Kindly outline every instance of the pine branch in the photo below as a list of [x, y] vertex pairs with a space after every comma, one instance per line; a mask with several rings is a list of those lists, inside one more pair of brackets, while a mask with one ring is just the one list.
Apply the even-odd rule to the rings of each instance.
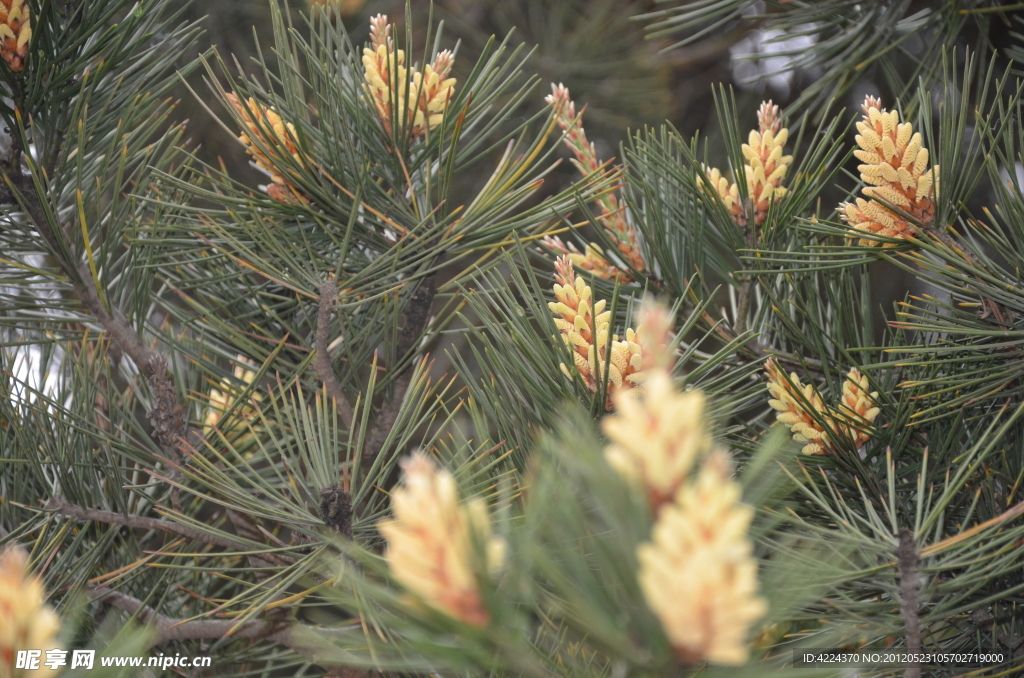
[[[27, 213], [36, 224], [45, 222], [45, 216], [38, 202], [30, 199], [34, 194], [34, 188], [30, 177], [25, 176], [21, 167], [23, 151], [16, 136], [12, 136], [10, 147], [0, 160], [0, 171], [5, 181], [0, 187], [0, 203], [18, 205], [24, 203]], [[39, 230], [55, 253], [59, 252], [60, 248], [45, 228]], [[19, 195], [25, 199], [19, 201]]]
[[[741, 278], [738, 296], [737, 314], [735, 328], [735, 335], [741, 335], [747, 331], [747, 315], [749, 311], [754, 282], [754, 276], [745, 273]], [[759, 228], [753, 219], [747, 218], [742, 225], [745, 241], [748, 249], [758, 249]], [[752, 212], [749, 205], [744, 214]], [[748, 197], [747, 202], [751, 202]]]
[[289, 628], [281, 628], [281, 623], [264, 620], [253, 620], [240, 624], [234, 620], [197, 620], [187, 621], [168, 617], [157, 612], [140, 600], [129, 595], [103, 587], [89, 589], [89, 596], [95, 601], [106, 604], [136, 616], [142, 622], [152, 626], [156, 634], [153, 644], [198, 639], [218, 639], [226, 637], [230, 630], [232, 638], [268, 640], [290, 646], [291, 632]]
[[329, 348], [329, 331], [331, 315], [337, 296], [337, 286], [333, 280], [324, 282], [319, 288], [319, 306], [315, 338], [316, 350], [313, 365], [318, 377], [325, 387], [329, 396], [334, 399], [339, 417], [346, 428], [351, 429], [353, 422], [353, 413], [338, 379], [331, 364]]
[[[160, 446], [167, 456], [176, 462], [181, 459], [179, 443], [188, 438], [187, 406], [179, 398], [173, 380], [168, 372], [166, 359], [156, 350], [146, 345], [117, 308], [106, 308], [88, 265], [83, 261], [76, 268], [59, 256], [55, 256], [67, 279], [72, 280], [74, 295], [96, 318], [113, 339], [118, 349], [130, 356], [149, 383], [152, 394], [152, 408], [148, 416]], [[24, 175], [21, 169], [22, 150], [15, 136], [9, 151], [0, 162], [6, 185], [0, 188], [0, 201], [21, 204], [55, 255], [62, 251], [57, 234], [53, 233], [39, 194], [31, 178]], [[180, 511], [179, 493], [175, 487], [171, 496], [173, 508]]]
[[[920, 583], [918, 579], [918, 568], [919, 556], [916, 539], [910, 530], [903, 529], [899, 531], [899, 545], [896, 551], [899, 576], [900, 613], [905, 626], [907, 652], [912, 655], [921, 653], [921, 625], [918, 611], [920, 604]], [[916, 662], [907, 667], [903, 678], [921, 678], [920, 664]]]
[[[823, 366], [820, 360], [805, 356], [799, 356], [768, 347], [759, 342], [746, 342], [740, 348], [740, 352], [745, 351], [752, 356], [752, 360], [763, 362], [770, 357], [781, 363], [789, 364], [796, 367], [812, 369], [817, 372], [823, 372]], [[702, 319], [727, 343], [735, 342], [742, 333], [728, 329], [718, 322], [707, 312], [702, 312]]]
[[[404, 324], [399, 330], [396, 360], [400, 360], [418, 345], [429, 319], [431, 307], [436, 293], [435, 276], [430, 274], [412, 295], [403, 316]], [[368, 438], [363, 450], [362, 463], [364, 467], [371, 465], [379, 454], [396, 420], [411, 381], [412, 373], [410, 364], [395, 380], [393, 398], [382, 406], [378, 414], [376, 425]]]
[[83, 521], [93, 521], [124, 526], [136, 529], [155, 530], [216, 546], [235, 549], [240, 548], [248, 548], [246, 544], [225, 539], [196, 530], [187, 526], [169, 521], [133, 515], [126, 515], [98, 509], [90, 509], [69, 503], [62, 497], [58, 496], [51, 499], [45, 504], [44, 509]]
[[[72, 504], [60, 496], [50, 499], [43, 509], [84, 521], [93, 521], [124, 526], [136, 529], [160, 531], [211, 545], [232, 549], [248, 549], [252, 546], [240, 541], [235, 541], [208, 534], [190, 527], [170, 521], [143, 517], [131, 514], [126, 515], [99, 509], [91, 509]], [[272, 567], [276, 565], [290, 565], [294, 563], [294, 559], [278, 554], [267, 553], [261, 555], [268, 561], [261, 561], [261, 567]], [[239, 536], [258, 542], [262, 542], [262, 536], [250, 528], [239, 532]], [[232, 518], [232, 524], [239, 528], [239, 524]]]
[[[273, 620], [251, 620], [240, 624], [235, 620], [188, 620], [172, 618], [161, 614], [135, 597], [104, 587], [88, 588], [88, 595], [94, 601], [105, 604], [137, 617], [143, 623], [149, 625], [155, 632], [154, 645], [170, 642], [205, 639], [212, 640], [227, 638], [269, 641], [283, 645], [315, 662], [320, 645], [312, 646], [300, 641], [291, 621]], [[327, 667], [330, 675], [339, 678], [365, 678], [371, 675], [369, 671], [347, 667]], [[304, 630], [329, 637], [329, 632], [304, 626]]]
[[179, 400], [173, 380], [168, 372], [166, 359], [156, 350], [146, 345], [117, 308], [107, 310], [86, 264], [81, 263], [78, 271], [82, 282], [75, 285], [76, 296], [97, 319], [110, 334], [120, 349], [130, 357], [150, 384], [154, 406], [148, 415], [161, 448], [176, 463], [181, 460], [180, 441], [188, 439], [189, 431], [186, 415], [187, 409]]

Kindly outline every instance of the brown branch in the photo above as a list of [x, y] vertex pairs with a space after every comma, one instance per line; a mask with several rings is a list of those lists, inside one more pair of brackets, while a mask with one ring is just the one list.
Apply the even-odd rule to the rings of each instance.
[[89, 595], [93, 600], [104, 603], [135, 616], [143, 623], [151, 626], [156, 634], [153, 644], [196, 639], [222, 639], [234, 628], [231, 637], [242, 639], [262, 639], [287, 645], [291, 639], [291, 631], [280, 623], [263, 620], [251, 620], [240, 624], [234, 620], [195, 620], [187, 621], [171, 618], [158, 613], [138, 599], [126, 594], [103, 587], [89, 589]]
[[[419, 344], [429, 319], [431, 307], [436, 293], [435, 278], [433, 274], [425, 279], [411, 296], [403, 316], [404, 324], [399, 329], [396, 351], [396, 360], [400, 361]], [[381, 407], [378, 413], [376, 424], [364, 445], [362, 457], [362, 466], [369, 467], [379, 454], [397, 418], [411, 381], [411, 364], [395, 380], [393, 397]]]
[[[5, 180], [0, 189], [0, 202], [11, 202], [22, 206], [52, 251], [64, 274], [71, 281], [75, 296], [96, 318], [113, 339], [120, 351], [129, 355], [150, 384], [153, 400], [149, 418], [158, 442], [168, 458], [180, 460], [179, 441], [188, 437], [187, 409], [179, 398], [173, 380], [168, 374], [166, 361], [163, 356], [145, 344], [117, 308], [110, 309], [104, 304], [89, 267], [82, 261], [77, 266], [62, 255], [64, 249], [43, 207], [43, 197], [38, 194], [31, 176], [24, 176], [21, 167], [21, 155], [23, 151], [15, 138], [8, 152], [0, 161], [0, 172]], [[176, 509], [180, 508], [177, 490], [173, 490], [171, 499]]]
[[[752, 355], [751, 360], [763, 361], [770, 357], [774, 358], [777, 362], [784, 363], [797, 367], [806, 367], [818, 372], [823, 372], [823, 366], [820, 360], [803, 356], [798, 356], [767, 347], [759, 342], [748, 342], [739, 347], [737, 354], [745, 351]], [[727, 343], [737, 342], [738, 336], [718, 322], [708, 312], [703, 312], [702, 317], [721, 339]]]
[[75, 292], [81, 302], [97, 319], [111, 335], [124, 353], [128, 354], [144, 375], [148, 376], [162, 366], [163, 358], [154, 350], [142, 342], [137, 333], [118, 310], [108, 311], [100, 297], [98, 290], [93, 281], [92, 274], [87, 264], [83, 262], [79, 265], [78, 272], [83, 282], [75, 285]]
[[43, 509], [84, 521], [93, 521], [124, 526], [136, 529], [155, 530], [216, 546], [228, 548], [249, 548], [246, 544], [207, 534], [193, 528], [170, 521], [123, 514], [97, 509], [91, 509], [72, 504], [60, 496], [50, 499]]
[[749, 312], [753, 281], [748, 275], [741, 280], [739, 289], [736, 322], [734, 327], [734, 331], [737, 336], [741, 335], [747, 331], [747, 316]]
[[[905, 628], [907, 652], [911, 654], [921, 654], [921, 625], [918, 611], [920, 606], [920, 584], [918, 578], [918, 570], [919, 554], [916, 540], [911, 530], [901, 529], [899, 533], [899, 545], [896, 551], [898, 572], [900, 581], [899, 586], [900, 612]], [[904, 678], [921, 678], [921, 665], [916, 662], [907, 666]]]
[[[754, 282], [754, 276], [747, 274], [741, 277], [738, 295], [737, 314], [734, 332], [738, 337], [747, 331], [747, 315], [749, 311]], [[760, 232], [759, 226], [753, 216], [753, 210], [751, 199], [747, 197], [744, 212], [750, 215], [742, 219], [742, 223], [738, 223], [743, 232], [746, 245], [748, 249], [756, 249], [758, 237]]]
[[149, 383], [152, 395], [152, 408], [148, 416], [160, 445], [170, 459], [176, 462], [181, 460], [180, 441], [188, 439], [189, 429], [186, 414], [188, 409], [180, 402], [174, 382], [168, 372], [166, 359], [158, 352], [145, 344], [121, 313], [115, 307], [109, 312], [100, 297], [87, 264], [81, 263], [78, 272], [83, 282], [75, 285], [75, 292], [81, 302], [97, 319], [110, 334], [117, 346], [133, 360]]
[[362, 463], [363, 467], [369, 467], [379, 455], [393, 427], [399, 413], [412, 376], [407, 372], [399, 376], [394, 385], [394, 393], [393, 398], [384, 404], [379, 410], [376, 423], [364, 445], [362, 456]]
[[[321, 648], [303, 643], [295, 631], [292, 621], [255, 619], [240, 624], [234, 620], [185, 620], [173, 618], [160, 614], [137, 598], [105, 587], [87, 589], [90, 598], [135, 616], [143, 623], [148, 625], [156, 632], [153, 645], [174, 641], [183, 641], [201, 639], [223, 639], [230, 633], [231, 638], [269, 641], [283, 645], [319, 664], [317, 653]], [[340, 678], [368, 678], [371, 674], [368, 670], [341, 666], [324, 666], [332, 676]]]
[[960, 255], [969, 263], [980, 268], [983, 267], [981, 260], [964, 244], [960, 243], [953, 238], [946, 232], [945, 227], [937, 226], [933, 223], [923, 227], [923, 231], [933, 236], [947, 246], [955, 253]]
[[[21, 164], [23, 151], [20, 145], [17, 135], [12, 135], [11, 144], [7, 152], [0, 159], [0, 172], [5, 180], [0, 185], [0, 203], [7, 203], [21, 206], [37, 226], [47, 221], [40, 203], [35, 197], [34, 185], [31, 177], [24, 175]], [[53, 251], [54, 256], [60, 260], [61, 249], [58, 242], [47, 228], [40, 227], [39, 232]]]
[[353, 413], [331, 363], [329, 348], [329, 331], [331, 315], [337, 296], [337, 287], [335, 281], [326, 281], [319, 287], [319, 307], [315, 337], [315, 346], [316, 350], [313, 363], [314, 368], [320, 380], [324, 385], [329, 396], [334, 399], [339, 417], [346, 428], [351, 429], [353, 421]]

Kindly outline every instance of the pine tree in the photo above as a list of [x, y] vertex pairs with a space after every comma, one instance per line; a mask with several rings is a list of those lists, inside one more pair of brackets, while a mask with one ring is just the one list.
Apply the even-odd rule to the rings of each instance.
[[[0, 243], [0, 676], [125, 672], [125, 667], [73, 667], [68, 652], [213, 659], [210, 667], [173, 663], [138, 675], [460, 675], [525, 676], [838, 675], [835, 666], [799, 667], [795, 655], [810, 648], [913, 653], [985, 653], [981, 675], [1013, 675], [1024, 661], [1020, 593], [1024, 588], [1024, 373], [1021, 366], [1024, 130], [1016, 48], [992, 42], [992, 24], [1017, 20], [994, 2], [667, 2], [637, 20], [671, 50], [735, 28], [816, 32], [816, 45], [790, 64], [819, 77], [784, 108], [769, 101], [750, 107], [727, 86], [713, 89], [718, 134], [687, 137], [670, 125], [629, 131], [616, 160], [601, 154], [571, 86], [541, 81], [531, 51], [509, 35], [462, 48], [430, 11], [366, 16], [365, 42], [354, 43], [345, 26], [359, 7], [324, 3], [306, 14], [268, 3], [273, 45], [260, 44], [247, 64], [214, 50], [194, 57], [202, 27], [170, 0], [94, 3], [0, 1], [2, 151]], [[914, 659], [863, 666], [864, 675], [953, 676], [963, 664]], [[208, 122], [252, 165], [212, 161], [189, 135]], [[917, 279], [893, 309], [876, 308], [872, 288], [897, 269]], [[840, 103], [865, 70], [886, 76], [886, 88], [847, 110]], [[181, 121], [174, 93], [184, 91], [207, 118]], [[39, 649], [40, 669], [25, 668], [22, 651]], [[441, 376], [433, 361], [444, 349], [453, 373]], [[922, 54], [905, 48], [909, 36], [930, 40]]]

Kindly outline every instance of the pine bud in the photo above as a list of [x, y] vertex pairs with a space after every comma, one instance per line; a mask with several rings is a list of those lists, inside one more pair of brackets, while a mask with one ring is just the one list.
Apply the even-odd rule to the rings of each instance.
[[24, 67], [24, 61], [27, 56], [32, 35], [29, 7], [25, 0], [0, 0], [0, 52], [8, 67], [13, 71], [21, 71]]
[[303, 159], [298, 148], [296, 131], [293, 123], [286, 123], [274, 109], [263, 106], [250, 97], [244, 106], [235, 93], [228, 93], [227, 99], [234, 109], [240, 121], [247, 131], [240, 134], [238, 138], [254, 161], [257, 167], [269, 175], [272, 182], [266, 189], [270, 197], [281, 202], [296, 204], [305, 204], [309, 201], [294, 184], [286, 178], [278, 168], [281, 159], [289, 156], [302, 165]]
[[838, 409], [838, 414], [835, 418], [838, 429], [843, 431], [848, 438], [859, 448], [870, 440], [869, 432], [864, 429], [873, 423], [879, 414], [880, 410], [875, 404], [879, 392], [868, 392], [869, 384], [867, 377], [862, 375], [856, 368], [852, 368], [848, 373], [843, 385], [843, 391], [840, 405]]
[[730, 466], [725, 454], [717, 452], [707, 458], [695, 482], [682, 486], [672, 503], [665, 506], [653, 528], [652, 541], [641, 545], [637, 552], [640, 567], [638, 580], [648, 605], [660, 620], [663, 628], [681, 660], [688, 663], [706, 662], [722, 665], [741, 665], [748, 660], [747, 636], [752, 625], [767, 612], [767, 602], [758, 595], [757, 565], [747, 533], [754, 512], [740, 502], [740, 488], [730, 477]]
[[615, 395], [616, 414], [604, 417], [602, 427], [610, 442], [605, 454], [608, 463], [623, 476], [644, 490], [652, 509], [656, 512], [672, 499], [689, 476], [693, 465], [712, 448], [712, 440], [704, 425], [705, 396], [697, 390], [682, 394], [676, 391], [668, 371], [654, 368], [649, 374], [643, 390], [637, 395], [627, 392]]
[[[741, 225], [746, 225], [746, 217], [744, 213], [737, 184], [729, 182], [727, 178], [716, 168], [705, 167], [704, 171], [712, 190], [716, 193], [735, 222]], [[703, 180], [698, 177], [698, 185], [703, 185]]]
[[[917, 235], [917, 226], [887, 206], [897, 207], [925, 227], [934, 221], [934, 190], [938, 187], [939, 165], [930, 167], [928, 150], [923, 148], [921, 134], [914, 132], [910, 123], [900, 123], [898, 111], [889, 112], [882, 108], [880, 99], [868, 96], [863, 104], [864, 116], [856, 125], [858, 132], [855, 138], [859, 148], [853, 154], [864, 163], [858, 166], [862, 180], [869, 185], [861, 192], [871, 200], [856, 198], [856, 204], [844, 203], [840, 204], [840, 216], [856, 230], [892, 238], [908, 239]], [[864, 247], [882, 244], [875, 240], [861, 238], [858, 243]], [[883, 243], [888, 247], [894, 243]]]
[[364, 83], [363, 88], [375, 108], [387, 135], [393, 138], [401, 120], [402, 130], [415, 140], [440, 125], [454, 92], [456, 79], [448, 77], [454, 61], [454, 55], [448, 50], [438, 53], [431, 64], [425, 64], [423, 71], [408, 71], [404, 50], [394, 48], [391, 27], [385, 14], [371, 18], [371, 45], [363, 49]]
[[451, 474], [438, 468], [426, 455], [418, 453], [402, 462], [404, 486], [391, 492], [394, 518], [379, 524], [379, 531], [388, 540], [386, 558], [394, 578], [424, 603], [468, 624], [482, 627], [490, 620], [480, 595], [474, 560], [474, 544], [480, 544], [484, 547], [487, 570], [493, 573], [502, 565], [506, 542], [491, 535], [491, 527], [486, 505], [482, 499], [474, 499], [460, 506], [455, 481]]
[[[768, 378], [767, 388], [772, 397], [767, 403], [778, 412], [776, 416], [777, 420], [789, 426], [793, 433], [793, 440], [806, 443], [802, 450], [806, 455], [820, 455], [825, 454], [830, 444], [828, 433], [819, 421], [828, 421], [828, 409], [812, 384], [803, 385], [798, 375], [791, 373], [788, 380], [771, 357], [766, 362], [765, 367]], [[818, 417], [810, 415], [812, 410]]]
[[58, 673], [43, 664], [34, 670], [15, 669], [18, 650], [45, 650], [57, 649], [56, 636], [60, 626], [60, 619], [45, 602], [45, 593], [41, 578], [28, 574], [28, 556], [22, 548], [9, 546], [0, 553], [0, 678], [38, 678]]
[[673, 340], [672, 330], [674, 322], [673, 315], [665, 305], [657, 302], [649, 295], [645, 295], [637, 313], [638, 335], [642, 338], [641, 343], [643, 363], [643, 370], [659, 369], [671, 371], [675, 363], [675, 353], [668, 348]]
[[758, 113], [759, 131], [750, 131], [747, 144], [742, 145], [741, 150], [746, 160], [745, 171], [749, 198], [753, 206], [755, 225], [760, 226], [765, 220], [770, 205], [785, 196], [787, 189], [781, 185], [789, 166], [793, 160], [792, 156], [782, 156], [783, 148], [788, 139], [788, 129], [782, 127], [782, 118], [780, 108], [770, 101], [763, 102]]
[[[566, 345], [572, 348], [575, 368], [591, 391], [596, 393], [605, 374], [605, 366], [608, 362], [608, 396], [605, 408], [611, 410], [614, 393], [633, 389], [644, 381], [642, 349], [637, 334], [631, 329], [627, 329], [624, 341], [612, 334], [609, 347], [610, 312], [604, 310], [606, 305], [604, 300], [594, 301], [592, 288], [581, 278], [576, 278], [572, 262], [566, 255], [556, 260], [556, 283], [553, 288], [557, 301], [548, 304], [549, 308], [556, 316], [554, 321]], [[561, 370], [571, 378], [572, 372], [562, 363]]]
[[[783, 148], [788, 140], [788, 130], [782, 126], [782, 115], [779, 107], [769, 101], [763, 102], [758, 112], [759, 130], [753, 130], [749, 133], [748, 142], [740, 147], [745, 159], [744, 172], [748, 198], [755, 226], [760, 226], [766, 219], [770, 205], [784, 197], [788, 191], [782, 184], [789, 166], [793, 160], [792, 156], [782, 156]], [[748, 210], [741, 201], [738, 185], [731, 182], [717, 169], [705, 167], [704, 171], [710, 188], [719, 197], [736, 224], [746, 226], [748, 222]], [[704, 181], [698, 177], [698, 185], [704, 185]]]
[[[552, 94], [546, 97], [545, 101], [553, 110], [557, 124], [566, 134], [563, 142], [574, 154], [573, 162], [582, 175], [589, 176], [603, 172], [602, 163], [598, 158], [594, 144], [589, 142], [581, 122], [582, 112], [578, 115], [568, 89], [562, 84], [557, 85], [552, 84]], [[621, 254], [636, 271], [644, 271], [647, 265], [639, 246], [636, 230], [627, 222], [624, 208], [613, 193], [605, 193], [596, 200], [601, 210], [598, 220], [614, 239]]]
[[768, 389], [772, 397], [768, 402], [770, 406], [778, 412], [777, 420], [791, 427], [794, 441], [807, 443], [802, 450], [806, 455], [821, 455], [835, 451], [835, 440], [837, 435], [844, 437], [859, 448], [870, 440], [870, 428], [881, 410], [874, 405], [878, 392], [868, 393], [868, 380], [855, 367], [849, 371], [843, 385], [843, 391], [838, 410], [825, 405], [817, 391], [811, 384], [803, 385], [796, 373], [790, 373], [789, 380], [770, 357], [765, 366], [768, 377]]

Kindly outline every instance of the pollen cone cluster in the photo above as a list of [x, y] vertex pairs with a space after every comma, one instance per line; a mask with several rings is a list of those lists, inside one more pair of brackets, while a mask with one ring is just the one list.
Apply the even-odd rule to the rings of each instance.
[[385, 15], [378, 15], [371, 20], [371, 45], [363, 49], [364, 90], [372, 102], [388, 136], [394, 138], [396, 133], [408, 135], [413, 141], [440, 125], [454, 92], [455, 79], [449, 77], [454, 59], [452, 52], [445, 50], [437, 54], [432, 63], [425, 65], [422, 71], [409, 69], [406, 65], [405, 51], [395, 48], [391, 33], [393, 29]]
[[486, 570], [493, 572], [502, 566], [506, 542], [491, 535], [490, 520], [485, 502], [478, 498], [460, 505], [455, 481], [451, 474], [438, 468], [426, 455], [418, 453], [402, 462], [404, 486], [392, 491], [393, 519], [379, 524], [379, 530], [388, 542], [386, 558], [394, 578], [427, 605], [452, 617], [475, 626], [485, 625], [489, 618], [480, 595], [477, 569], [475, 565], [475, 543], [483, 546]]
[[0, 0], [0, 53], [9, 68], [13, 71], [21, 71], [24, 67], [24, 61], [27, 56], [32, 35], [29, 8], [25, 0]]
[[838, 433], [859, 448], [870, 440], [870, 428], [879, 413], [879, 408], [874, 405], [878, 392], [868, 392], [868, 380], [855, 367], [849, 371], [843, 385], [843, 394], [838, 408], [834, 409], [825, 404], [812, 384], [803, 385], [798, 375], [791, 373], [788, 378], [770, 357], [765, 366], [768, 379], [769, 405], [777, 411], [776, 419], [789, 426], [796, 441], [806, 443], [802, 450], [806, 455], [821, 455], [835, 451], [835, 438]]
[[308, 204], [308, 200], [297, 187], [284, 176], [279, 168], [282, 159], [289, 156], [299, 163], [304, 163], [297, 144], [297, 135], [293, 124], [285, 122], [277, 112], [256, 102], [253, 98], [249, 98], [244, 105], [235, 93], [228, 93], [227, 98], [245, 129], [238, 137], [259, 169], [267, 173], [271, 177], [271, 182], [266, 189], [268, 195], [277, 201], [294, 204]]
[[610, 442], [605, 452], [608, 463], [625, 477], [645, 491], [650, 505], [655, 512], [672, 500], [689, 475], [696, 461], [711, 450], [713, 441], [704, 426], [705, 397], [701, 391], [677, 392], [667, 370], [657, 369], [651, 371], [642, 391], [638, 395], [625, 394], [615, 397], [616, 414], [604, 417], [602, 427]]
[[880, 410], [875, 404], [878, 392], [869, 392], [869, 383], [867, 377], [863, 375], [855, 368], [851, 368], [843, 384], [841, 400], [837, 412], [833, 419], [836, 430], [841, 432], [859, 448], [870, 440], [870, 436], [866, 430], [876, 419]]
[[637, 553], [640, 566], [638, 579], [648, 604], [657, 616], [681, 660], [688, 663], [708, 662], [713, 664], [734, 666], [744, 664], [748, 659], [747, 637], [753, 624], [767, 612], [767, 603], [758, 594], [757, 564], [747, 532], [754, 512], [740, 502], [740, 488], [731, 478], [730, 464], [724, 452], [713, 452], [706, 460], [695, 480], [682, 486], [671, 503], [662, 510], [653, 528], [651, 542], [640, 545]]
[[639, 327], [654, 339], [644, 342], [650, 357], [649, 375], [642, 393], [616, 395], [617, 413], [605, 417], [602, 426], [610, 441], [605, 453], [608, 461], [625, 479], [645, 493], [656, 519], [650, 541], [638, 547], [638, 580], [648, 606], [654, 612], [682, 662], [742, 665], [748, 658], [747, 636], [753, 624], [765, 614], [766, 602], [758, 596], [757, 565], [747, 533], [753, 511], [741, 503], [741, 489], [731, 478], [731, 466], [725, 451], [713, 449], [713, 441], [705, 426], [705, 399], [701, 392], [678, 393], [667, 368], [670, 317], [666, 310], [647, 303], [641, 310]]
[[[900, 123], [898, 111], [886, 111], [878, 98], [868, 96], [863, 105], [864, 117], [856, 124], [858, 132], [855, 138], [859, 149], [853, 152], [863, 164], [858, 166], [862, 180], [868, 184], [862, 192], [869, 199], [857, 198], [855, 204], [847, 203], [840, 204], [840, 216], [856, 230], [891, 238], [906, 239], [917, 235], [915, 221], [927, 228], [934, 219], [934, 191], [938, 183], [939, 169], [937, 165], [929, 167], [929, 151], [923, 148], [921, 134], [914, 132], [910, 123]], [[861, 237], [859, 244], [863, 246], [895, 245]], [[893, 210], [890, 206], [905, 212], [911, 220]]]
[[[610, 411], [615, 393], [632, 389], [644, 382], [642, 349], [637, 333], [627, 328], [625, 340], [620, 340], [616, 334], [609, 337], [610, 312], [605, 310], [605, 300], [594, 301], [591, 287], [581, 278], [576, 277], [572, 261], [564, 255], [556, 261], [554, 293], [557, 301], [547, 304], [556, 317], [554, 321], [565, 343], [572, 348], [575, 369], [592, 392], [596, 392], [605, 376], [605, 364], [608, 363], [607, 385], [608, 393], [606, 407]], [[573, 373], [562, 363], [562, 371], [571, 378]]]
[[782, 184], [793, 158], [783, 155], [783, 149], [788, 139], [788, 130], [782, 126], [782, 115], [778, 106], [769, 101], [763, 102], [758, 112], [759, 129], [749, 132], [748, 142], [741, 147], [745, 160], [744, 171], [749, 203], [749, 209], [741, 198], [738, 185], [730, 182], [717, 168], [706, 168], [706, 174], [709, 185], [718, 195], [736, 223], [745, 227], [752, 216], [754, 225], [760, 226], [766, 219], [770, 205], [785, 196], [787, 190]]
[[60, 619], [45, 602], [45, 593], [41, 579], [28, 573], [28, 557], [23, 549], [10, 546], [0, 551], [0, 678], [14, 678], [43, 677], [56, 674], [55, 670], [47, 667], [41, 662], [36, 670], [15, 669], [17, 652], [21, 650], [41, 650], [43, 660], [47, 650], [58, 649], [56, 638], [60, 625]]
[[[235, 405], [236, 400], [240, 397], [248, 385], [252, 384], [256, 374], [255, 370], [245, 367], [248, 361], [243, 355], [238, 355], [236, 359], [239, 363], [234, 367], [233, 374], [236, 380], [243, 382], [247, 386], [238, 386], [236, 382], [225, 379], [221, 382], [220, 387], [211, 389], [209, 397], [209, 408], [204, 421], [204, 435], [209, 436], [214, 427], [218, 426], [224, 414]], [[263, 398], [259, 393], [253, 393], [250, 402], [239, 407], [235, 412], [235, 416], [239, 421], [235, 429], [243, 428], [242, 420], [250, 420], [257, 414], [254, 404]]]
[[[574, 155], [573, 163], [584, 176], [589, 176], [606, 171], [597, 156], [594, 144], [589, 142], [581, 121], [582, 112], [577, 114], [575, 105], [570, 96], [569, 90], [562, 84], [556, 85], [552, 84], [552, 93], [545, 100], [555, 113], [557, 123], [566, 134], [564, 140]], [[627, 222], [624, 208], [613, 193], [606, 193], [597, 200], [601, 213], [597, 219], [609, 233], [616, 244], [620, 254], [635, 270], [643, 272], [646, 268], [646, 262], [640, 250], [636, 230]], [[601, 271], [616, 270], [616, 275], [625, 276], [625, 272], [608, 265], [604, 267], [594, 267], [595, 274], [600, 275]]]

